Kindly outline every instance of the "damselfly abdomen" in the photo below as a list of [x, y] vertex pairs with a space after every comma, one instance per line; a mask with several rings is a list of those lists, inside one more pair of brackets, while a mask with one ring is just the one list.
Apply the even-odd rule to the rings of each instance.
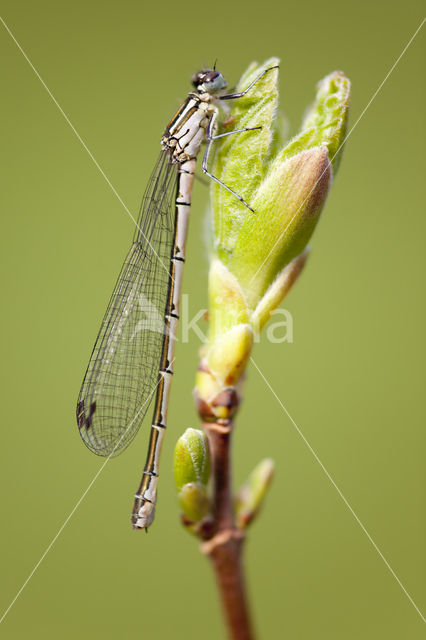
[[221, 95], [226, 86], [223, 75], [214, 69], [201, 71], [193, 77], [194, 89], [166, 128], [161, 141], [162, 150], [143, 197], [133, 241], [123, 266], [101, 325], [82, 385], [77, 406], [77, 420], [81, 436], [88, 448], [98, 455], [112, 457], [125, 449], [137, 433], [153, 397], [155, 405], [147, 457], [131, 518], [134, 529], [148, 528], [154, 517], [160, 453], [166, 425], [168, 401], [173, 370], [175, 339], [179, 316], [179, 304], [185, 254], [185, 247], [196, 160], [203, 142], [207, 142], [202, 165], [204, 173], [230, 191], [250, 209], [242, 197], [209, 173], [207, 165], [210, 146], [215, 138], [249, 130], [240, 129], [216, 136], [218, 110], [217, 101], [240, 98], [270, 69], [261, 73], [243, 92]]

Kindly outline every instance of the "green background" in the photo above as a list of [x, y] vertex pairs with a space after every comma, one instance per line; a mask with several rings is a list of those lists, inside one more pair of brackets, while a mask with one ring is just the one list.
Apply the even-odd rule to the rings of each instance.
[[[286, 303], [294, 318], [294, 344], [271, 345], [264, 338], [254, 351], [254, 359], [418, 606], [425, 606], [424, 431], [424, 241], [425, 237], [422, 114], [425, 98], [421, 83], [425, 36], [423, 28], [351, 135], [339, 174], [312, 242], [313, 250], [305, 273]], [[133, 223], [4, 28], [0, 24], [2, 185], [1, 192], [2, 357], [1, 536], [1, 609], [6, 609], [103, 463], [82, 446], [75, 423], [75, 400], [99, 324], [133, 232]], [[159, 135], [186, 94], [193, 71], [217, 59], [231, 86], [252, 60], [281, 57], [281, 101], [295, 133], [318, 80], [336, 67], [352, 79], [352, 126], [421, 21], [421, 2], [294, 3], [166, 2], [6, 2], [0, 13], [130, 210], [134, 213], [159, 149]], [[0, 630], [5, 638], [223, 638], [224, 634], [213, 578], [195, 540], [181, 529], [172, 481], [172, 449], [184, 428], [198, 425], [191, 396], [199, 342], [193, 334], [189, 344], [179, 344], [156, 522], [146, 537], [130, 530], [128, 518], [145, 453], [147, 424], [129, 450], [105, 467], [8, 614]], [[251, 367], [235, 436], [235, 479], [239, 484], [261, 457], [274, 456], [277, 474], [261, 519], [252, 528], [247, 546], [247, 573], [259, 638], [416, 640], [425, 636], [422, 620], [257, 372]], [[193, 313], [206, 305], [206, 252], [203, 237], [208, 190], [196, 183], [184, 284]]]

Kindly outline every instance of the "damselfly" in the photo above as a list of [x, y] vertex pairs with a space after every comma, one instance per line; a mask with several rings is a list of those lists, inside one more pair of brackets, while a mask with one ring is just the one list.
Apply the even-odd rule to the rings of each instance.
[[[222, 95], [227, 83], [219, 71], [207, 69], [196, 73], [192, 79], [194, 88], [167, 127], [161, 140], [162, 151], [144, 193], [132, 245], [126, 258], [102, 322], [82, 385], [77, 406], [77, 422], [83, 441], [95, 454], [111, 457], [123, 451], [135, 437], [154, 395], [155, 405], [147, 456], [140, 485], [136, 494], [131, 521], [135, 529], [147, 528], [154, 519], [160, 453], [166, 425], [168, 401], [173, 371], [175, 339], [179, 316], [179, 305], [189, 214], [196, 161], [202, 143], [207, 142], [202, 164], [203, 172], [230, 192], [252, 211], [244, 199], [208, 171], [208, 159], [212, 142], [217, 138], [258, 128], [237, 129], [217, 135], [218, 101], [243, 97], [269, 69], [262, 72], [241, 92]], [[161, 317], [159, 328], [155, 318]]]

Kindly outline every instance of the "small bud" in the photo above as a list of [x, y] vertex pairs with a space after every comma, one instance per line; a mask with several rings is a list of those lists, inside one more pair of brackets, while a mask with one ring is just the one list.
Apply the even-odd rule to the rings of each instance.
[[239, 528], [244, 529], [251, 523], [258, 513], [262, 505], [268, 489], [272, 480], [274, 472], [274, 462], [270, 459], [263, 459], [255, 468], [250, 475], [247, 481], [241, 488], [236, 497], [235, 509], [237, 525]]
[[174, 453], [174, 469], [175, 483], [178, 490], [178, 497], [184, 520], [188, 526], [199, 521], [209, 513], [209, 501], [207, 488], [210, 472], [210, 461], [207, 438], [202, 431], [190, 428], [179, 438]]
[[193, 523], [198, 522], [208, 515], [210, 507], [208, 494], [206, 486], [196, 482], [186, 484], [183, 486], [178, 495], [180, 507], [184, 515]]
[[240, 402], [240, 397], [235, 387], [228, 387], [224, 386], [216, 395], [205, 398], [201, 395], [200, 389], [196, 387], [194, 391], [194, 397], [197, 410], [202, 421], [208, 423], [219, 422], [223, 425], [228, 424], [234, 417]]
[[206, 486], [208, 482], [210, 473], [210, 461], [207, 438], [202, 431], [190, 428], [185, 431], [185, 432], [179, 439], [176, 445], [174, 453], [174, 472], [176, 488], [180, 491], [185, 484], [196, 483]]

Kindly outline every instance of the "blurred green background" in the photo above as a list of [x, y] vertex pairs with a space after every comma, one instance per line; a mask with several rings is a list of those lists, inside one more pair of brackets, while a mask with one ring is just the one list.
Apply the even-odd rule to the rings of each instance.
[[[421, 83], [424, 30], [416, 38], [349, 139], [341, 169], [312, 242], [313, 251], [305, 273], [285, 304], [294, 317], [294, 344], [272, 345], [263, 339], [253, 352], [256, 362], [421, 610], [425, 605], [424, 415], [425, 235], [422, 112], [426, 95]], [[132, 222], [5, 29], [0, 25], [2, 101], [1, 242], [3, 311], [1, 315], [2, 367], [2, 528], [1, 609], [5, 610], [103, 463], [82, 446], [75, 423], [75, 402], [99, 324], [133, 232]], [[130, 210], [136, 213], [145, 183], [159, 151], [159, 135], [187, 93], [192, 72], [215, 61], [232, 85], [252, 60], [280, 56], [281, 103], [295, 133], [319, 79], [334, 69], [343, 69], [353, 82], [352, 126], [422, 20], [420, 2], [297, 3], [161, 2], [3, 2], [0, 13]], [[195, 540], [181, 529], [172, 479], [172, 451], [179, 434], [198, 423], [191, 398], [199, 342], [192, 333], [189, 344], [179, 343], [156, 521], [148, 536], [131, 531], [128, 516], [145, 454], [149, 420], [130, 449], [105, 467], [3, 622], [1, 630], [4, 638], [223, 638], [224, 634], [213, 578]], [[257, 372], [251, 367], [235, 439], [235, 480], [239, 484], [261, 457], [274, 456], [278, 471], [262, 517], [251, 529], [247, 546], [247, 573], [259, 638], [324, 639], [423, 639], [423, 622]], [[206, 305], [207, 266], [204, 234], [208, 189], [196, 183], [184, 284], [192, 314]]]

